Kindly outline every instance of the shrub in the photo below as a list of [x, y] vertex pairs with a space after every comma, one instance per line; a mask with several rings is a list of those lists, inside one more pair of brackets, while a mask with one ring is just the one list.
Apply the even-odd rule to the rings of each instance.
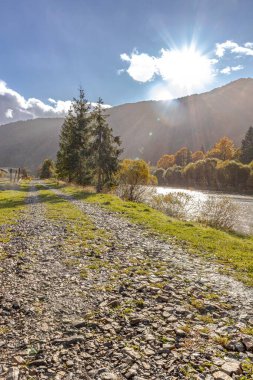
[[148, 197], [150, 197], [150, 192], [152, 192], [152, 188], [146, 185], [153, 185], [157, 184], [157, 178], [150, 173], [150, 167], [145, 161], [141, 160], [126, 160], [128, 159], [122, 161], [117, 176], [119, 186], [116, 190], [116, 194], [125, 200], [135, 201], [137, 202], [144, 201]]
[[207, 200], [202, 204], [198, 218], [199, 222], [211, 227], [218, 228], [216, 229], [232, 230], [234, 229], [236, 222], [238, 210], [237, 206], [227, 197], [222, 196], [221, 198], [214, 196], [208, 196]]
[[185, 219], [188, 213], [189, 213], [190, 205], [192, 198], [191, 196], [183, 192], [176, 192], [178, 193], [174, 193], [163, 195], [157, 195], [152, 198], [151, 202], [151, 206], [165, 213], [166, 215], [174, 217], [181, 219]]

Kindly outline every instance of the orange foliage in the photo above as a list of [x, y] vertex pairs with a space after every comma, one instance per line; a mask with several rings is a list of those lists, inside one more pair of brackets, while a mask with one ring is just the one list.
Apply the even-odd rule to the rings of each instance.
[[195, 162], [196, 162], [205, 158], [205, 156], [203, 152], [201, 151], [197, 151], [193, 153], [192, 156], [192, 161]]
[[157, 167], [160, 168], [162, 168], [166, 170], [167, 169], [170, 167], [172, 167], [175, 163], [175, 156], [173, 155], [163, 155], [159, 160], [157, 163]]

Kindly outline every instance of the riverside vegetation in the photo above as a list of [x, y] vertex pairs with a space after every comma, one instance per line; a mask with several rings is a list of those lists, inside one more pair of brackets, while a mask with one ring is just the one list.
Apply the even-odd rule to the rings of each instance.
[[[79, 99], [74, 99], [72, 108], [64, 123], [56, 165], [50, 160], [44, 161], [40, 173], [44, 180], [22, 182], [17, 185], [1, 185], [0, 192], [1, 201], [0, 254], [0, 380], [44, 380], [49, 379], [62, 380], [166, 380], [188, 379], [203, 380], [247, 380], [253, 378], [253, 238], [209, 227], [203, 224], [176, 219], [159, 210], [160, 203], [149, 205], [138, 201], [151, 195], [149, 186], [157, 181], [143, 160], [119, 162], [120, 142], [106, 123], [101, 100], [91, 115], [82, 90]], [[50, 178], [56, 174], [58, 178], [78, 183], [72, 184]], [[100, 193], [113, 187], [114, 193]]]
[[206, 152], [203, 147], [200, 151], [192, 152], [186, 147], [182, 148], [174, 154], [163, 155], [157, 163], [157, 167], [154, 171], [160, 185], [175, 186], [191, 187], [199, 189], [220, 190], [225, 191], [253, 192], [253, 127], [250, 127], [247, 132], [243, 140], [240, 148], [236, 148], [232, 140], [226, 137], [224, 137], [217, 142], [212, 149]]
[[[6, 200], [11, 191], [13, 216], [8, 218], [8, 202], [1, 205], [5, 217], [2, 221], [1, 237], [8, 228], [8, 239], [1, 238], [1, 272], [0, 341], [1, 350], [0, 379], [17, 380], [50, 379], [144, 380], [187, 379], [241, 379], [251, 379], [253, 374], [253, 290], [230, 276], [233, 274], [248, 284], [252, 284], [252, 265], [246, 266], [246, 255], [250, 256], [252, 245], [250, 238], [236, 236], [169, 218], [164, 214], [145, 205], [121, 200], [115, 195], [88, 193], [78, 187], [47, 181], [20, 185], [21, 192], [2, 188]], [[228, 246], [227, 252], [235, 252], [238, 245], [238, 257], [220, 256], [225, 265], [216, 264], [215, 255], [219, 252], [226, 239]], [[239, 258], [240, 250], [245, 251], [244, 266], [235, 268]], [[195, 235], [196, 240], [187, 244], [185, 238]], [[197, 244], [209, 239], [210, 246]], [[229, 268], [229, 276], [224, 273]]]

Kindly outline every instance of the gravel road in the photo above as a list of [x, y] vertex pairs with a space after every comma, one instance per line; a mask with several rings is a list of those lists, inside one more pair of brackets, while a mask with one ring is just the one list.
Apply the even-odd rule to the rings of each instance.
[[27, 206], [20, 216], [19, 222], [11, 227], [11, 240], [1, 246], [7, 256], [0, 263], [0, 380], [59, 379], [133, 380], [202, 379], [210, 380], [253, 379], [253, 291], [230, 277], [220, 274], [220, 266], [190, 255], [184, 250], [164, 242], [157, 236], [123, 218], [96, 205], [73, 199], [57, 190], [53, 190], [59, 197], [63, 197], [88, 216], [97, 229], [106, 231], [108, 241], [104, 252], [94, 251], [94, 246], [83, 249], [82, 241], [73, 247], [70, 239], [81, 239], [69, 230], [65, 220], [48, 219], [46, 215], [46, 204], [41, 202], [36, 187], [32, 187], [27, 199]]

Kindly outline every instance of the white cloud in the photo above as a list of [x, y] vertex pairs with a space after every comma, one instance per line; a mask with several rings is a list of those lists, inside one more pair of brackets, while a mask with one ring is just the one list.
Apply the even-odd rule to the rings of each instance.
[[122, 60], [129, 63], [129, 67], [125, 71], [135, 80], [144, 83], [153, 80], [156, 75], [161, 77], [165, 81], [182, 88], [183, 87], [190, 91], [199, 89], [204, 87], [204, 85], [211, 82], [215, 73], [213, 65], [217, 63], [218, 59], [210, 59], [199, 52], [193, 47], [189, 47], [181, 50], [174, 50], [162, 49], [158, 57], [151, 56], [145, 53], [139, 53], [135, 49], [131, 55], [124, 53], [120, 56]]
[[238, 71], [244, 69], [244, 66], [240, 65], [236, 65], [238, 66], [228, 66], [224, 68], [221, 71], [220, 69], [220, 73], [228, 75], [232, 73], [230, 72]]
[[248, 42], [243, 45], [248, 48], [253, 48], [253, 43], [252, 42]]
[[[16, 91], [9, 88], [5, 82], [0, 80], [0, 124], [9, 123], [11, 118], [12, 122], [20, 120], [24, 120], [42, 117], [65, 117], [68, 111], [71, 106], [71, 101], [56, 100], [52, 98], [47, 99], [50, 104], [47, 104], [38, 99], [34, 98], [30, 98], [26, 99]], [[104, 105], [105, 108], [109, 108], [109, 105]], [[93, 106], [96, 103], [92, 103]]]
[[13, 110], [9, 108], [8, 108], [5, 113], [6, 118], [11, 119], [13, 118]]
[[50, 98], [51, 105], [47, 104], [36, 98], [32, 98], [26, 99], [16, 91], [8, 87], [6, 83], [0, 80], [0, 124], [8, 123], [11, 118], [12, 121], [23, 120], [41, 117], [64, 117], [68, 111], [68, 110], [72, 102], [68, 101], [54, 100]]
[[222, 43], [217, 43], [216, 46], [216, 54], [219, 58], [223, 57], [226, 51], [228, 51], [232, 53], [237, 54], [249, 56], [253, 56], [253, 43], [249, 42], [246, 43], [242, 46], [241, 46], [235, 42], [231, 41], [232, 40], [228, 40]]
[[146, 82], [152, 80], [157, 70], [156, 64], [156, 60], [155, 58], [144, 53], [139, 54], [136, 50], [130, 55], [132, 56], [129, 56], [125, 53], [121, 54], [120, 56], [122, 60], [130, 63], [129, 68], [126, 70], [131, 77], [135, 80], [141, 82]]

